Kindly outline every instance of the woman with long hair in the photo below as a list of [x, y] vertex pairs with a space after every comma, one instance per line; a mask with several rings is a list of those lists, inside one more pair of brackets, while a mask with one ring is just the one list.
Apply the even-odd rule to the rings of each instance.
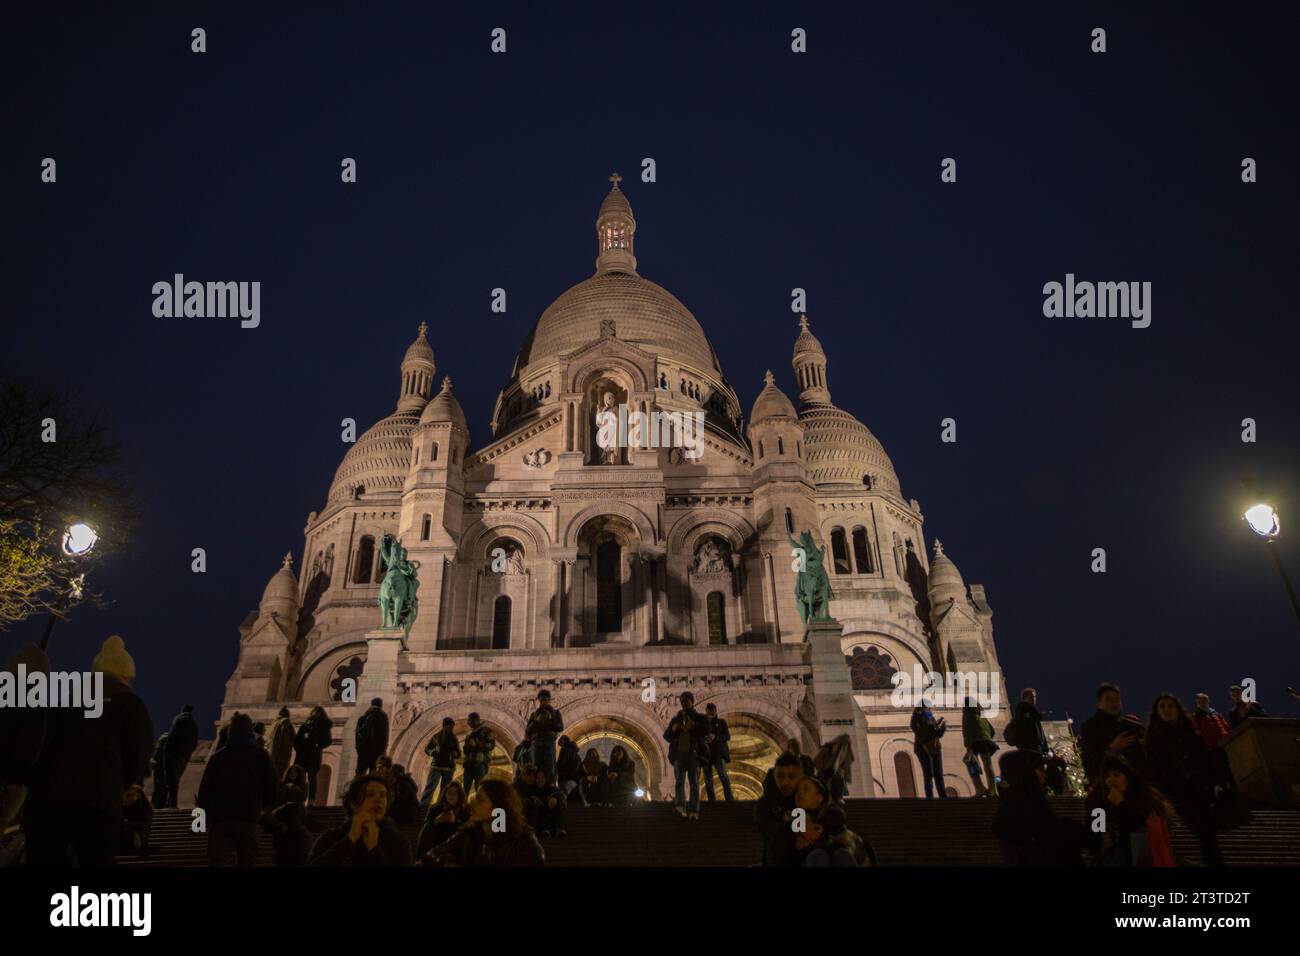
[[585, 802], [589, 805], [608, 805], [609, 801], [607, 767], [600, 758], [599, 754], [595, 748], [589, 748], [582, 762], [582, 774], [580, 785]]
[[459, 781], [452, 781], [443, 787], [438, 801], [428, 811], [417, 840], [417, 856], [422, 857], [435, 847], [439, 846], [452, 836], [469, 818], [469, 807], [464, 788]]
[[446, 841], [429, 852], [422, 861], [425, 865], [480, 867], [519, 866], [542, 866], [545, 862], [545, 854], [533, 830], [526, 821], [520, 799], [514, 787], [504, 781], [489, 779], [482, 782], [470, 803], [468, 820]]
[[[1101, 866], [1138, 867], [1175, 865], [1169, 838], [1169, 825], [1174, 811], [1163, 795], [1148, 784], [1122, 756], [1110, 755], [1103, 759], [1097, 783], [1086, 798], [1085, 819], [1094, 856]], [[1100, 833], [1093, 827], [1099, 820], [1105, 826]]]
[[607, 800], [615, 806], [631, 806], [635, 800], [636, 781], [635, 776], [635, 764], [623, 746], [617, 745], [612, 749], [610, 760], [606, 771], [607, 789]]
[[1225, 862], [1218, 846], [1214, 815], [1216, 772], [1212, 756], [1189, 714], [1175, 695], [1164, 692], [1155, 699], [1148, 723], [1145, 744], [1146, 767], [1152, 784], [1170, 799], [1180, 816], [1196, 834], [1201, 846], [1203, 862], [1211, 866], [1224, 866]]

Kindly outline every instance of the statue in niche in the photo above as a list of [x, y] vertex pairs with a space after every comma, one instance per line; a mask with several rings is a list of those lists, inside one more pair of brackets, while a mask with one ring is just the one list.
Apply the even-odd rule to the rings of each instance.
[[729, 549], [726, 544], [713, 537], [708, 537], [702, 542], [697, 550], [693, 567], [694, 572], [700, 574], [712, 574], [729, 572], [731, 568]]
[[[602, 396], [600, 407], [593, 414], [594, 437], [593, 444], [596, 452], [595, 463], [603, 465], [616, 465], [620, 463], [620, 453], [617, 430], [618, 410], [613, 392], [605, 391]], [[612, 421], [608, 416], [613, 416]]]

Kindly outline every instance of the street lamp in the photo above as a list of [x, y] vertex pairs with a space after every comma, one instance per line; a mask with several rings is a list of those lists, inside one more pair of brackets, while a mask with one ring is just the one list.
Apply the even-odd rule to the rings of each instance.
[[[98, 535], [90, 525], [80, 522], [67, 526], [61, 541], [61, 551], [71, 559], [82, 558], [93, 549], [98, 539]], [[64, 610], [70, 602], [81, 597], [85, 577], [84, 572], [68, 579], [68, 588], [60, 597], [57, 609], [51, 608], [40, 645], [42, 650], [46, 650], [58, 614]]]
[[1247, 508], [1243, 515], [1244, 520], [1253, 532], [1264, 539], [1288, 595], [1298, 623], [1300, 621], [1300, 603], [1283, 564], [1276, 544], [1280, 529], [1280, 522], [1277, 510], [1267, 503], [1260, 503]]

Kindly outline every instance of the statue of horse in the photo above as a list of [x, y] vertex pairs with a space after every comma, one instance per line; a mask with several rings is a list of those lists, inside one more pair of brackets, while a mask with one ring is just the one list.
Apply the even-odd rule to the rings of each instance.
[[817, 547], [810, 532], [804, 529], [798, 542], [787, 534], [791, 547], [802, 555], [802, 569], [797, 571], [796, 597], [802, 622], [806, 630], [811, 621], [830, 620], [829, 603], [833, 595], [825, 563], [825, 547]]
[[381, 611], [381, 628], [403, 628], [407, 640], [418, 611], [418, 579], [416, 574], [420, 562], [408, 560], [406, 549], [393, 537], [386, 532], [381, 536], [380, 555], [387, 569], [379, 591], [379, 604]]

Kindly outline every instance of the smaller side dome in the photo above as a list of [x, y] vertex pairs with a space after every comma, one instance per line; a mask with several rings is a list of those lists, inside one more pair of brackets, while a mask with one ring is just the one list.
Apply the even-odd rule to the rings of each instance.
[[271, 577], [264, 591], [260, 605], [261, 611], [273, 610], [286, 617], [291, 616], [298, 608], [298, 581], [292, 566], [292, 555], [287, 552], [283, 559], [282, 567]]
[[750, 419], [751, 424], [775, 418], [782, 418], [797, 420], [797, 414], [791, 401], [780, 388], [776, 387], [773, 373], [769, 369], [765, 375], [765, 386], [754, 403]]
[[963, 599], [967, 591], [960, 572], [954, 563], [944, 552], [940, 541], [936, 539], [934, 543], [934, 557], [931, 563], [929, 578], [929, 593], [932, 604], [951, 598]]
[[462, 408], [452, 392], [452, 384], [450, 376], [444, 376], [441, 391], [425, 406], [420, 418], [420, 423], [425, 424], [449, 422], [468, 432], [467, 420]]

